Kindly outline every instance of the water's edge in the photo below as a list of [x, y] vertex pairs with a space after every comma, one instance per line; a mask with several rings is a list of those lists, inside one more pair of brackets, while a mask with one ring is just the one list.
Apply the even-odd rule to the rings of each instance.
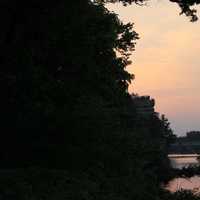
[[[191, 190], [195, 193], [200, 193], [200, 176], [193, 176], [195, 177], [187, 178], [175, 178], [169, 182], [167, 186], [165, 188], [170, 191], [173, 192], [174, 192], [185, 189], [186, 190]], [[199, 165], [198, 156], [200, 155], [196, 154], [169, 154], [168, 156], [171, 163], [172, 168], [178, 169], [182, 169], [184, 167], [194, 166], [198, 166]]]

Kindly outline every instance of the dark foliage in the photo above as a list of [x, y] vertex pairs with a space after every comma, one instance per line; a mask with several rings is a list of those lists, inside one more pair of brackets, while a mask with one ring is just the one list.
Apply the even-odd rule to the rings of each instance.
[[[3, 117], [2, 125], [4, 133], [1, 142], [1, 154], [6, 163], [11, 161], [15, 163], [19, 160], [27, 161], [28, 166], [34, 160], [41, 161], [49, 159], [56, 163], [54, 159], [64, 158], [63, 156], [71, 157], [71, 151], [77, 152], [77, 156], [81, 152], [88, 156], [87, 147], [92, 149], [95, 145], [92, 141], [96, 142], [103, 141], [106, 133], [110, 132], [110, 135], [118, 130], [120, 121], [120, 113], [128, 97], [127, 88], [133, 76], [124, 69], [129, 63], [129, 52], [134, 50], [134, 40], [138, 38], [137, 32], [132, 31], [132, 24], [122, 24], [114, 13], [109, 13], [102, 5], [94, 5], [85, 1], [71, 3], [60, 1], [53, 5], [49, 4], [47, 8], [45, 4], [36, 1], [24, 8], [14, 4], [8, 7], [7, 25], [3, 31], [1, 43], [3, 54], [1, 75], [1, 90], [4, 94], [1, 100], [1, 113]], [[118, 51], [120, 56], [115, 56]], [[86, 148], [83, 152], [80, 148]]]
[[[133, 24], [124, 24], [118, 19], [117, 15], [108, 11], [103, 4], [95, 3], [85, 0], [70, 1], [60, 0], [54, 3], [36, 0], [25, 3], [1, 1], [0, 14], [3, 29], [0, 34], [1, 56], [0, 87], [2, 94], [0, 103], [2, 120], [1, 125], [0, 152], [1, 168], [11, 169], [21, 168], [22, 170], [9, 170], [0, 174], [0, 189], [6, 197], [3, 199], [36, 199], [40, 198], [47, 199], [120, 199], [155, 200], [159, 195], [160, 182], [168, 180], [169, 162], [166, 156], [166, 147], [173, 135], [166, 118], [153, 113], [148, 118], [144, 118], [137, 114], [132, 98], [127, 92], [129, 83], [135, 77], [126, 71], [126, 67], [130, 62], [129, 57], [135, 46], [135, 41], [139, 38], [137, 33], [133, 30]], [[63, 181], [60, 176], [55, 178], [51, 176], [51, 169], [64, 170]], [[38, 166], [36, 171], [27, 172], [26, 168]], [[45, 169], [40, 173], [40, 168]], [[38, 192], [41, 188], [42, 193]]]

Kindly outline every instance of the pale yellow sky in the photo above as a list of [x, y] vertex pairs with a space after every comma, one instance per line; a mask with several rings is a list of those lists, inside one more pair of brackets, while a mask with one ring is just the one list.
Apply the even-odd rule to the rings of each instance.
[[148, 2], [148, 6], [137, 6], [135, 5], [124, 7], [120, 4], [112, 4], [108, 5], [109, 9], [114, 11], [119, 14], [120, 18], [125, 22], [134, 22], [135, 30], [140, 34], [140, 40], [137, 41], [136, 49], [131, 58], [133, 64], [128, 67], [128, 71], [135, 74], [136, 78], [135, 79], [129, 88], [130, 92], [134, 92], [143, 95], [149, 95], [156, 99], [156, 110], [160, 113], [165, 114], [171, 123], [171, 126], [176, 134], [181, 135], [190, 130], [200, 130], [200, 59], [199, 55], [200, 51], [200, 20], [195, 23], [191, 23], [188, 18], [183, 15], [179, 16], [180, 9], [177, 5], [166, 0], [153, 0]]

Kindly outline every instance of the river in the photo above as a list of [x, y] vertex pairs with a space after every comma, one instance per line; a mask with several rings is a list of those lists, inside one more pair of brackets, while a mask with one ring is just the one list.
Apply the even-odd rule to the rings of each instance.
[[[198, 176], [193, 176], [195, 177], [187, 178], [176, 178], [169, 182], [167, 187], [166, 188], [172, 192], [174, 192], [182, 189], [186, 189], [191, 190], [195, 193], [200, 193], [200, 177]], [[196, 154], [172, 154], [168, 156], [171, 162], [172, 167], [180, 169], [184, 167], [199, 165], [199, 163], [197, 159], [198, 155]]]
[[197, 161], [198, 154], [169, 154], [168, 156], [170, 160], [171, 164], [173, 168], [177, 168], [180, 169], [184, 167], [194, 166], [199, 164], [198, 159]]

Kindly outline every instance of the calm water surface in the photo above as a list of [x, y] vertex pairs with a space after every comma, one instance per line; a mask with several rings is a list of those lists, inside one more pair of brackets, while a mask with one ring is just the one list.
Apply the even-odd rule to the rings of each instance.
[[[166, 188], [172, 192], [183, 189], [193, 190], [194, 193], [200, 193], [200, 177], [198, 176], [193, 176], [195, 177], [187, 178], [176, 178], [169, 182], [168, 186]], [[178, 168], [180, 169], [184, 167], [199, 165], [197, 158], [199, 156], [196, 154], [186, 155], [182, 155], [178, 154], [180, 155], [169, 155], [169, 158], [171, 162], [172, 167], [174, 168]]]
[[176, 192], [176, 191], [184, 189], [191, 190], [195, 193], [200, 193], [200, 178], [199, 176], [195, 176], [193, 177], [185, 179], [187, 178], [176, 178], [169, 182], [168, 186], [165, 188], [172, 192]]
[[198, 159], [197, 161], [198, 154], [172, 154], [168, 155], [168, 156], [171, 162], [172, 167], [175, 168], [181, 169], [181, 168], [185, 167], [194, 166], [199, 164]]

